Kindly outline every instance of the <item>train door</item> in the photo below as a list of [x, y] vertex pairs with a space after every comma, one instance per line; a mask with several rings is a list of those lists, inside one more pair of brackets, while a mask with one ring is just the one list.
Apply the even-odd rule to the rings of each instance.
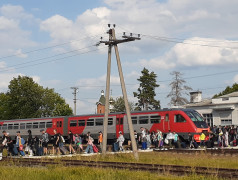
[[165, 113], [163, 117], [163, 132], [167, 133], [170, 129], [171, 128], [170, 125], [170, 117], [169, 113]]
[[57, 133], [59, 133], [63, 135], [63, 119], [56, 119], [56, 123], [55, 121], [56, 125], [55, 129], [57, 130]]
[[119, 135], [120, 130], [122, 133], [123, 131], [123, 124], [124, 120], [123, 116], [117, 116], [116, 121], [116, 137], [120, 136]]

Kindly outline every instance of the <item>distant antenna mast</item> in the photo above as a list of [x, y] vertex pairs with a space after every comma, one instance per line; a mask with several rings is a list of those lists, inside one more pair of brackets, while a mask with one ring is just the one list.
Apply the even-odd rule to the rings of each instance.
[[76, 87], [72, 87], [70, 88], [74, 90], [72, 94], [74, 95], [74, 100], [73, 98], [74, 102], [74, 115], [76, 115], [76, 104], [77, 100], [76, 96], [78, 91], [78, 88]]

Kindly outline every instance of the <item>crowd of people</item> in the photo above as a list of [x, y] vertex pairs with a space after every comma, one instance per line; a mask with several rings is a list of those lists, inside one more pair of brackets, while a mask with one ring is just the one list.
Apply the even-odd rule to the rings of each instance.
[[[54, 130], [53, 141], [52, 145], [52, 150], [53, 151], [49, 152], [48, 145], [50, 141], [48, 133], [43, 129], [41, 131], [42, 135], [40, 137], [36, 136], [33, 137], [31, 130], [28, 130], [28, 135], [26, 139], [22, 138], [20, 131], [17, 131], [16, 134], [15, 139], [12, 139], [8, 132], [3, 131], [2, 143], [3, 147], [3, 151], [7, 151], [7, 153], [14, 156], [18, 155], [25, 156], [25, 153], [31, 156], [35, 155], [39, 156], [52, 154], [55, 155], [63, 154], [64, 155], [68, 153], [70, 154], [74, 154], [78, 152], [92, 153], [102, 152], [103, 133], [100, 131], [98, 134], [97, 142], [94, 142], [90, 132], [88, 132], [85, 138], [77, 134], [73, 134], [70, 130], [67, 140], [68, 146], [68, 151], [65, 145], [65, 140], [63, 136], [56, 130]], [[167, 134], [164, 134], [159, 130], [151, 132], [148, 129], [141, 127], [139, 132], [134, 131], [134, 135], [138, 149], [140, 148], [143, 150], [150, 149], [151, 147], [155, 148], [164, 149], [165, 144], [169, 149], [178, 148], [193, 148], [204, 147], [213, 148], [215, 143], [219, 147], [237, 146], [237, 142], [238, 136], [237, 127], [233, 126], [224, 126], [226, 127], [218, 126], [214, 126], [209, 133], [207, 132], [202, 132], [200, 135], [199, 141], [195, 141], [192, 133], [188, 133], [188, 137], [187, 141], [182, 141], [177, 133], [169, 131]], [[113, 151], [124, 151], [123, 147], [125, 140], [123, 133], [119, 130], [119, 135], [116, 141], [113, 145]], [[86, 148], [84, 151], [83, 145], [83, 141], [86, 141]], [[98, 144], [97, 147], [94, 143]]]

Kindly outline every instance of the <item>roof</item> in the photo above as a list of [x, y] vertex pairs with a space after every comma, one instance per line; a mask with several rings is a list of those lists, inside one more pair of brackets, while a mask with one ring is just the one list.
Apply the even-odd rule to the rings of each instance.
[[203, 106], [207, 106], [212, 105], [212, 99], [205, 99], [200, 102], [196, 103], [194, 103], [187, 104], [184, 106], [189, 107], [194, 107]]
[[96, 104], [96, 105], [101, 104], [101, 105], [105, 105], [105, 96], [103, 95], [102, 94], [99, 100]]
[[[208, 106], [215, 106], [218, 104], [214, 103], [213, 105], [212, 100], [213, 99], [205, 99], [200, 102], [196, 103], [194, 103], [186, 104], [185, 107], [193, 107]], [[216, 98], [212, 98], [215, 99], [225, 98], [232, 97], [238, 97], [238, 91], [231, 93], [221, 96], [220, 96]], [[230, 102], [232, 103], [222, 103], [222, 105], [226, 105], [234, 103], [235, 102]]]
[[234, 92], [221, 96], [220, 96], [214, 99], [222, 98], [231, 97], [238, 97], [238, 91], [235, 92]]

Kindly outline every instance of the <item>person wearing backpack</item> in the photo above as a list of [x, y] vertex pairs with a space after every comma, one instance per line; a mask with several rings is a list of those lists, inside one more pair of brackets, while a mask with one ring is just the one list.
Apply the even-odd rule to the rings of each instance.
[[93, 142], [94, 140], [91, 136], [90, 132], [88, 132], [87, 135], [87, 139], [86, 140], [88, 141], [86, 151], [85, 149], [85, 153], [93, 153]]
[[59, 132], [58, 134], [56, 129], [54, 129], [54, 136], [53, 140], [54, 138], [53, 147], [53, 156], [55, 153], [55, 149], [58, 155], [60, 151], [59, 150], [59, 144], [61, 140]]
[[72, 145], [73, 145], [75, 141], [75, 137], [71, 130], [69, 132], [69, 151], [71, 155], [72, 151], [75, 155], [75, 151]]
[[41, 130], [42, 134], [41, 140], [42, 144], [43, 150], [44, 155], [47, 155], [48, 151], [48, 147], [49, 137], [48, 133], [46, 133], [44, 129]]

